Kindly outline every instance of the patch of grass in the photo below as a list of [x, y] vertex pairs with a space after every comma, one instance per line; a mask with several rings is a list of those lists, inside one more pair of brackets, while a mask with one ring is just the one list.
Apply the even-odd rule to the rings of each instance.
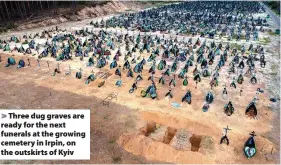
[[[166, 4], [170, 4], [166, 2], [163, 3], [163, 2], [160, 2], [154, 5], [154, 7], [160, 7], [166, 5]], [[170, 3], [171, 3], [171, 2]]]
[[264, 36], [263, 41], [260, 41], [266, 45], [270, 43], [271, 41], [270, 37], [265, 37]]
[[145, 4], [152, 4], [145, 7], [145, 8], [158, 7], [164, 6], [165, 5], [174, 3], [178, 2], [182, 2], [180, 1], [154, 1], [140, 0], [142, 1], [138, 1], [138, 3]]
[[108, 119], [109, 115], [105, 116], [104, 115], [104, 119]]
[[231, 43], [230, 46], [231, 49], [236, 48], [237, 50], [241, 50], [241, 48], [242, 46], [236, 43]]
[[276, 73], [278, 72], [271, 72], [270, 75], [274, 75], [273, 76], [278, 74]]
[[1, 33], [5, 33], [9, 30], [5, 27], [0, 27], [0, 35]]
[[113, 163], [118, 163], [122, 162], [122, 159], [119, 157], [113, 157], [112, 160], [113, 158]]
[[1, 27], [0, 28], [0, 35], [2, 33], [6, 33], [8, 30], [17, 28], [18, 26], [16, 24], [12, 23], [7, 23], [5, 26]]
[[124, 10], [127, 12], [133, 11], [135, 10], [129, 9]]
[[115, 142], [115, 140], [113, 139], [109, 141], [110, 144], [114, 144]]
[[271, 65], [271, 71], [273, 71], [269, 74], [273, 75], [277, 75], [279, 68], [277, 65]]
[[271, 36], [280, 36], [280, 34], [276, 34], [275, 32], [271, 31], [270, 31], [267, 33]]
[[16, 162], [13, 160], [6, 160], [2, 163], [5, 164], [14, 164]]
[[233, 34], [232, 39], [237, 39], [237, 34]]
[[280, 11], [274, 10], [272, 10], [274, 13], [280, 17]]
[[18, 26], [16, 24], [12, 23], [8, 23], [7, 25], [6, 23], [6, 28], [11, 29], [17, 28]]

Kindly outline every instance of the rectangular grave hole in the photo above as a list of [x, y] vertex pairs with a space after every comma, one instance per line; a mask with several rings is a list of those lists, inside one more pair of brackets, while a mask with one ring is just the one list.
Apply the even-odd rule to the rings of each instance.
[[163, 139], [163, 143], [168, 144], [170, 144], [171, 141], [174, 137], [177, 131], [177, 129], [176, 128], [168, 127], [167, 128], [165, 135]]
[[190, 139], [191, 147], [191, 151], [198, 152], [199, 148], [200, 148], [200, 144], [202, 139], [202, 136], [194, 134], [193, 134], [191, 138]]
[[151, 121], [149, 122], [147, 122], [147, 123], [143, 130], [144, 132], [142, 133], [146, 136], [150, 136], [149, 135], [156, 130], [156, 123]]

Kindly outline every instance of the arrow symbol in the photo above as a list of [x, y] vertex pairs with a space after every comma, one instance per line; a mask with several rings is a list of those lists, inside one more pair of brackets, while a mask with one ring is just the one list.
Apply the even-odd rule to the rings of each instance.
[[7, 117], [7, 115], [3, 114], [2, 115], [2, 119]]

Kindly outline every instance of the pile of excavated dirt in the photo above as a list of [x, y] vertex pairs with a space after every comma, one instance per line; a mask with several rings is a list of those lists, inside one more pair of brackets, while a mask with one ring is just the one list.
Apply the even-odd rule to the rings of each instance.
[[177, 131], [174, 137], [170, 143], [175, 149], [180, 150], [191, 150], [191, 142], [190, 144], [189, 140], [191, 137], [191, 133], [190, 133], [183, 129], [181, 129]]
[[128, 7], [122, 2], [116, 1], [112, 1], [114, 2], [110, 2], [102, 6], [98, 5], [94, 7], [86, 7], [79, 11], [78, 10], [78, 15], [81, 19], [93, 17], [97, 16], [101, 16], [115, 13], [116, 12], [122, 12], [128, 9]]
[[21, 30], [39, 27], [43, 27], [49, 25], [54, 25], [65, 22], [70, 21], [79, 21], [85, 19], [97, 17], [121, 12], [125, 12], [127, 10], [135, 10], [140, 8], [140, 4], [136, 4], [131, 2], [114, 1], [110, 2], [109, 2], [104, 5], [98, 5], [90, 7], [88, 6], [85, 7], [74, 14], [66, 14], [54, 17], [46, 17], [29, 21], [25, 23], [18, 26], [17, 30]]
[[[263, 136], [257, 136], [255, 139], [258, 151], [254, 159], [248, 160], [243, 153], [243, 146], [245, 141], [248, 137], [248, 135], [243, 133], [238, 130], [232, 130], [229, 135], [230, 143], [229, 145], [219, 143], [221, 136], [220, 131], [214, 131], [210, 129], [219, 129], [217, 126], [210, 124], [214, 127], [206, 127], [206, 123], [198, 123], [195, 121], [189, 121], [183, 117], [175, 116], [157, 112], [147, 112], [143, 112], [143, 119], [148, 120], [147, 124], [138, 131], [130, 133], [125, 133], [118, 139], [117, 143], [122, 146], [125, 150], [138, 156], [142, 156], [149, 160], [154, 160], [172, 163], [186, 164], [189, 163], [226, 163], [224, 162], [233, 163], [238, 162], [242, 164], [253, 163], [273, 163], [274, 161], [272, 157], [271, 150], [276, 151], [274, 145], [267, 139]], [[159, 136], [163, 136], [163, 140], [156, 140], [153, 135], [155, 131], [159, 138]], [[162, 129], [158, 130], [156, 125], [166, 126], [166, 129]], [[162, 130], [162, 134], [158, 132]], [[165, 123], [168, 125], [161, 125]]]

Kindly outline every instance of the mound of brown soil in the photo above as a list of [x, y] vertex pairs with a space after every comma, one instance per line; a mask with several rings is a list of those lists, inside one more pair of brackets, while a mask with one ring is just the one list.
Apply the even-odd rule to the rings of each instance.
[[112, 1], [113, 2], [109, 2], [104, 5], [91, 6], [87, 6], [76, 12], [76, 14], [64, 14], [59, 16], [51, 17], [43, 17], [32, 20], [18, 26], [17, 30], [30, 29], [30, 28], [43, 27], [49, 25], [54, 25], [65, 22], [70, 21], [79, 21], [85, 19], [91, 18], [108, 15], [113, 14], [119, 12], [123, 12], [127, 10], [133, 10], [138, 8], [140, 7], [136, 4], [132, 4], [132, 2]]

